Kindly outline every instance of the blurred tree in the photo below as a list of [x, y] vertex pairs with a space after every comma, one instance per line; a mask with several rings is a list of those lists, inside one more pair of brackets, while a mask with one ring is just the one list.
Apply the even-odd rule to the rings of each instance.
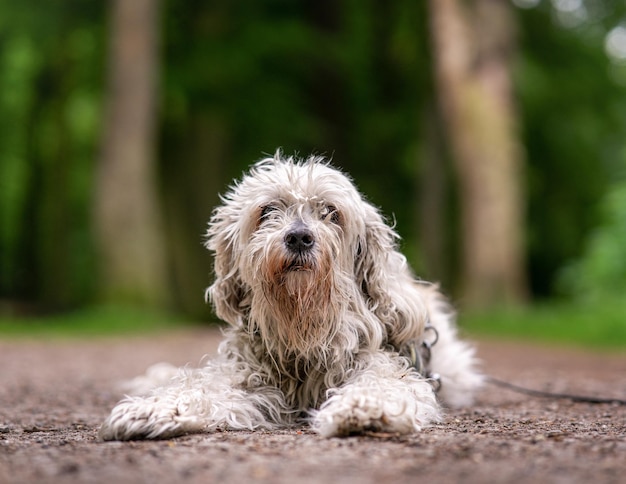
[[[529, 47], [520, 78], [530, 141], [551, 158], [553, 163], [532, 166], [534, 173], [531, 195], [531, 210], [533, 233], [531, 252], [539, 282], [546, 279], [542, 273], [557, 268], [557, 289], [577, 300], [614, 304], [622, 300], [626, 286], [626, 149], [626, 98], [624, 91], [626, 84], [626, 4], [621, 0], [587, 0], [568, 5], [564, 2], [552, 4], [552, 17], [560, 29], [546, 29], [546, 4], [524, 15]], [[547, 42], [559, 47], [550, 53], [539, 46]]]
[[219, 102], [223, 95], [222, 90], [227, 88], [219, 81], [229, 77], [228, 58], [230, 54], [223, 38], [229, 31], [232, 20], [228, 2], [185, 2], [171, 1], [167, 4], [165, 31], [170, 41], [166, 44], [164, 54], [168, 68], [165, 72], [165, 98], [162, 130], [160, 167], [164, 208], [164, 223], [174, 284], [172, 288], [175, 304], [187, 314], [199, 319], [206, 319], [210, 313], [210, 306], [205, 303], [203, 294], [210, 281], [211, 257], [202, 244], [202, 237], [213, 208], [219, 201], [218, 195], [226, 186], [228, 167], [232, 162], [231, 138], [232, 124]]
[[609, 191], [602, 204], [604, 219], [602, 225], [592, 231], [587, 241], [586, 249], [582, 258], [564, 269], [561, 274], [560, 282], [564, 290], [574, 295], [578, 300], [609, 302], [611, 297], [618, 301], [623, 300], [626, 289], [626, 182], [622, 180]]
[[461, 210], [462, 278], [461, 297], [466, 305], [481, 306], [502, 303], [518, 303], [526, 299], [524, 248], [524, 206], [522, 176], [523, 153], [518, 138], [511, 78], [511, 60], [515, 50], [515, 25], [509, 3], [489, 0], [430, 0], [430, 11], [438, 95], [456, 169]]
[[25, 0], [18, 3], [0, 0], [0, 304], [30, 310], [60, 310], [77, 305], [91, 297], [94, 277], [87, 211], [95, 133], [98, 125], [102, 5], [84, 0], [40, 3], [35, 0]]
[[166, 63], [160, 170], [162, 174], [168, 247], [175, 282], [174, 293], [178, 305], [194, 317], [207, 318], [211, 308], [204, 304], [202, 296], [210, 282], [211, 258], [201, 243], [212, 210], [229, 183], [253, 162], [281, 146], [288, 153], [298, 150], [302, 153], [324, 150], [323, 124], [316, 118], [317, 101], [309, 96], [311, 84], [317, 85], [315, 67], [319, 57], [319, 39], [307, 24], [304, 2], [246, 0], [238, 2], [219, 0], [211, 2], [171, 0], [167, 3], [165, 59]]
[[105, 111], [101, 152], [97, 168], [94, 214], [102, 277], [101, 295], [105, 300], [162, 305], [167, 301], [166, 290], [167, 285], [164, 240], [156, 191], [155, 155], [157, 118], [158, 42], [160, 22], [160, 0], [115, 0], [110, 3], [110, 24], [108, 77], [105, 99]]
[[600, 202], [610, 185], [612, 179], [621, 178], [626, 141], [626, 97], [624, 93], [624, 81], [614, 77], [615, 70], [604, 50], [605, 35], [626, 17], [626, 4], [621, 0], [593, 0], [584, 2], [541, 2], [536, 7], [519, 10], [521, 51], [515, 71], [516, 87], [522, 113], [524, 139], [527, 151], [528, 243], [528, 258], [531, 288], [535, 298], [555, 297], [555, 281], [561, 269], [583, 254], [588, 235], [595, 237], [597, 225], [604, 219]]
[[458, 262], [457, 245], [453, 240], [458, 218], [451, 210], [454, 205], [451, 200], [453, 192], [449, 164], [442, 134], [443, 128], [439, 113], [432, 103], [424, 108], [421, 134], [424, 141], [418, 160], [420, 164], [415, 211], [416, 224], [419, 228], [420, 268], [423, 272], [423, 277], [441, 283], [447, 292], [453, 289], [457, 274], [456, 267]]
[[[402, 248], [421, 277], [443, 281], [444, 290], [452, 292], [457, 284], [462, 232], [456, 207], [467, 207], [459, 164], [452, 164], [446, 136], [460, 131], [432, 104], [436, 86], [428, 29], [429, 8], [449, 9], [449, 0], [435, 2], [360, 0], [294, 2], [290, 0], [163, 0], [162, 111], [152, 108], [152, 122], [158, 123], [158, 175], [148, 161], [137, 179], [139, 190], [124, 188], [138, 172], [126, 174], [107, 197], [122, 214], [140, 222], [114, 217], [123, 226], [108, 234], [113, 247], [141, 240], [133, 233], [151, 220], [158, 208], [143, 216], [135, 196], [146, 196], [153, 208], [160, 188], [162, 230], [155, 226], [151, 242], [166, 245], [170, 291], [177, 309], [205, 319], [210, 309], [202, 301], [203, 290], [210, 282], [210, 256], [202, 246], [202, 234], [219, 193], [253, 161], [281, 146], [288, 153], [323, 153], [351, 174], [373, 203], [380, 205], [403, 237]], [[484, 94], [509, 88], [484, 88], [495, 71], [508, 78], [508, 64], [492, 51], [502, 52], [484, 39], [502, 26], [505, 39], [519, 25], [519, 49], [514, 74], [527, 157], [522, 187], [527, 198], [527, 248], [529, 279], [534, 296], [552, 297], [554, 277], [563, 266], [579, 258], [591, 233], [585, 258], [568, 273], [594, 290], [624, 273], [612, 255], [620, 249], [622, 182], [607, 190], [623, 165], [626, 124], [626, 63], [608, 63], [604, 47], [607, 31], [619, 32], [626, 10], [623, 0], [581, 0], [577, 2], [516, 0], [515, 23], [494, 13], [510, 2], [464, 0], [461, 19], [470, 39], [461, 41], [462, 51], [476, 61], [464, 66], [470, 101], [478, 99], [484, 118], [454, 97], [440, 99], [474, 115], [466, 133], [465, 143], [495, 136], [507, 121], [491, 131], [478, 129], [492, 119], [490, 108], [501, 106]], [[113, 2], [74, 0], [55, 2], [0, 0], [0, 305], [11, 307], [14, 300], [32, 303], [35, 308], [62, 309], [92, 302], [99, 282], [93, 248], [95, 202], [92, 198], [101, 173], [94, 153], [100, 128], [106, 15]], [[144, 254], [156, 273], [149, 281], [164, 280], [162, 246], [155, 255], [145, 240], [112, 264], [107, 258], [102, 272], [127, 270]], [[486, 183], [499, 172], [486, 169], [496, 157], [487, 153], [478, 170], [481, 196], [493, 196]], [[463, 258], [486, 257], [482, 249], [495, 253], [495, 232], [503, 227], [493, 222], [479, 251]], [[110, 114], [106, 126], [121, 127], [141, 112], [136, 110], [114, 123]], [[148, 15], [132, 29], [138, 37], [153, 19]], [[610, 48], [620, 57], [619, 35]], [[118, 143], [107, 146], [102, 136], [102, 157]], [[479, 6], [489, 12], [480, 27]], [[142, 285], [123, 275], [133, 291]], [[517, 189], [500, 185], [505, 198]], [[587, 290], [580, 285], [568, 288], [578, 294]], [[140, 100], [140, 96], [131, 96], [126, 108]], [[134, 0], [125, 8], [141, 8]], [[132, 55], [131, 43], [122, 54]], [[124, 170], [137, 167], [124, 161]]]

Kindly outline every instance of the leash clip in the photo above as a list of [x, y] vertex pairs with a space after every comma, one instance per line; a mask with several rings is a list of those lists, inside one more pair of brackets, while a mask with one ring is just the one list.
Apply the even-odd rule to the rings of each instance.
[[[432, 354], [432, 347], [437, 344], [439, 338], [439, 334], [436, 328], [429, 323], [424, 326], [424, 337], [422, 341], [418, 342], [414, 340], [407, 343], [406, 351], [412, 368], [430, 382], [436, 393], [441, 389], [442, 384], [440, 375], [430, 371], [430, 362]], [[429, 339], [429, 333], [433, 336]]]

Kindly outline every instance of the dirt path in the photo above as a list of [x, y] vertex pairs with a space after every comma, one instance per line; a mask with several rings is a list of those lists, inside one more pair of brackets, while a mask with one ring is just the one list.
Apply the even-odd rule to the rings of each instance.
[[[422, 482], [511, 482], [598, 483], [626, 481], [626, 406], [593, 405], [528, 398], [489, 386], [473, 408], [451, 413], [446, 422], [409, 437], [359, 437], [325, 440], [305, 430], [267, 433], [225, 432], [152, 442], [100, 443], [96, 441], [97, 428], [119, 396], [114, 390], [115, 382], [140, 374], [151, 364], [162, 360], [178, 364], [197, 363], [203, 354], [214, 352], [220, 336], [214, 330], [188, 330], [145, 338], [42, 342], [0, 342], [0, 483], [116, 482], [120, 483], [159, 482], [322, 482], [397, 483]], [[626, 398], [626, 353], [606, 355], [509, 343], [480, 342], [479, 352], [491, 374], [543, 389], [580, 392]]]

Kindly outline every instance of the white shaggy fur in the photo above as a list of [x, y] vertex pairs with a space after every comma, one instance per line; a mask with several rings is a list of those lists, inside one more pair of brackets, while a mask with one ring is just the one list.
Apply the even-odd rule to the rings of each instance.
[[303, 161], [277, 155], [259, 162], [223, 198], [223, 204], [215, 210], [209, 226], [207, 247], [215, 253], [215, 283], [207, 290], [218, 316], [230, 324], [216, 357], [198, 369], [176, 369], [161, 365], [131, 383], [137, 396], [128, 396], [116, 406], [100, 430], [102, 440], [160, 438], [218, 429], [273, 429], [308, 423], [323, 436], [339, 436], [368, 431], [410, 433], [441, 419], [441, 406], [430, 381], [414, 369], [403, 351], [409, 343], [421, 343], [427, 322], [435, 327], [440, 337], [432, 352], [430, 371], [441, 376], [440, 398], [450, 406], [468, 405], [481, 381], [471, 347], [457, 339], [451, 311], [433, 285], [416, 280], [396, 246], [397, 236], [374, 207], [362, 198], [348, 177], [315, 156]]

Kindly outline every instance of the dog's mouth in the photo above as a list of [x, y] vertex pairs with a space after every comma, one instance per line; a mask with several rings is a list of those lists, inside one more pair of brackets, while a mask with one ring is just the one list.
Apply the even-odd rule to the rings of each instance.
[[313, 265], [309, 262], [298, 258], [294, 260], [285, 266], [284, 272], [310, 272], [314, 270]]

